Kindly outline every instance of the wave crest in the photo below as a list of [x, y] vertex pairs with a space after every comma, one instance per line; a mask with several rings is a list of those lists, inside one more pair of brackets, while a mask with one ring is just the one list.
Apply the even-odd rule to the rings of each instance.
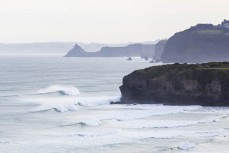
[[98, 120], [94, 120], [96, 121], [90, 120], [92, 121], [83, 121], [76, 123], [71, 124], [61, 125], [61, 127], [77, 126], [80, 125], [78, 126], [87, 127], [93, 127], [100, 126], [102, 123]]
[[48, 87], [43, 89], [38, 90], [37, 94], [38, 93], [40, 94], [44, 94], [58, 92], [64, 95], [76, 96], [80, 94], [79, 90], [75, 87], [71, 85], [52, 85]]

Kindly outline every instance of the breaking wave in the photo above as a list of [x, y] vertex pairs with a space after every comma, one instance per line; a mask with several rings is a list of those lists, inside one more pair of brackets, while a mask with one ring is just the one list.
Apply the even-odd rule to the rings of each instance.
[[48, 87], [43, 89], [38, 90], [38, 92], [36, 93], [40, 94], [44, 94], [58, 92], [61, 94], [65, 95], [76, 96], [80, 94], [79, 90], [75, 87], [71, 85], [52, 85]]
[[[24, 97], [20, 100], [25, 101], [33, 102], [39, 105], [31, 111], [34, 112], [41, 112], [50, 110], [54, 110], [58, 112], [63, 112], [76, 111], [83, 107], [91, 107], [110, 104], [110, 102], [114, 101], [118, 101], [120, 100], [120, 96], [100, 96], [96, 97], [96, 96], [91, 97], [85, 96], [80, 96], [80, 94], [79, 90], [75, 87], [71, 85], [52, 85], [48, 87], [43, 89], [38, 90], [35, 95], [29, 95], [28, 97]], [[53, 95], [49, 93], [55, 93], [57, 92], [68, 96], [63, 96]]]

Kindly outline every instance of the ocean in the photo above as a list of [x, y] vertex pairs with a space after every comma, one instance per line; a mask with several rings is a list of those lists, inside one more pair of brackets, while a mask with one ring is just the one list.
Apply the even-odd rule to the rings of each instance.
[[176, 106], [152, 105], [109, 105], [110, 101], [118, 101], [121, 96], [119, 89], [123, 77], [135, 70], [163, 64], [161, 63], [150, 63], [139, 58], [135, 58], [131, 61], [127, 61], [126, 58], [74, 58], [52, 57], [40, 57], [30, 56], [24, 57], [2, 56], [0, 59], [0, 153], [100, 153], [104, 152], [109, 153], [204, 153], [229, 153], [229, 107]]

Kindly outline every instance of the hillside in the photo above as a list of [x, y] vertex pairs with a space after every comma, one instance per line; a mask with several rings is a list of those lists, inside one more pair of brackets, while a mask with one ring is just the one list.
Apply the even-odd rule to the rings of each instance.
[[102, 47], [100, 51], [94, 52], [88, 52], [83, 49], [78, 45], [77, 44], [64, 56], [67, 57], [117, 57], [136, 56], [140, 56], [145, 57], [143, 56], [153, 57], [155, 49], [155, 45], [153, 44], [133, 44], [122, 47]]
[[163, 62], [179, 62], [186, 63], [184, 62], [193, 63], [200, 63], [212, 61], [228, 61], [229, 59], [229, 21], [226, 20], [219, 25], [215, 26], [211, 24], [199, 24], [181, 32], [176, 33], [175, 35], [168, 39], [167, 43], [165, 46], [164, 51], [162, 55], [162, 58]]

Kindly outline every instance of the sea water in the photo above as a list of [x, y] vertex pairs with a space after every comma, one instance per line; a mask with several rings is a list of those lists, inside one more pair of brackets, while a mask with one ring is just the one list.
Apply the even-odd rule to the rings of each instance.
[[225, 107], [178, 106], [150, 105], [109, 105], [110, 101], [118, 101], [121, 96], [119, 87], [122, 83], [122, 78], [136, 69], [140, 69], [152, 66], [160, 65], [163, 63], [150, 63], [139, 58], [135, 58], [131, 61], [127, 61], [126, 58], [73, 58], [51, 57], [0, 57], [0, 153], [98, 153], [102, 152], [115, 153], [178, 153], [182, 152], [205, 153], [226, 153], [229, 149], [229, 109]]

